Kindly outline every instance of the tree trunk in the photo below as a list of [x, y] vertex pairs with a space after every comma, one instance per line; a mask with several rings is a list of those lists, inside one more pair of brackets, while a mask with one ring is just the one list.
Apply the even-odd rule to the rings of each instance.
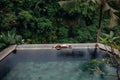
[[100, 38], [101, 26], [103, 14], [103, 12], [104, 0], [101, 0], [100, 9], [100, 14], [98, 27], [97, 39], [97, 43], [101, 42], [100, 41]]

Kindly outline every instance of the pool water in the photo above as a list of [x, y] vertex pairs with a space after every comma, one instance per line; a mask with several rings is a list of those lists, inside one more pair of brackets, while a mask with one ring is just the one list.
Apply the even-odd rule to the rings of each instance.
[[[101, 76], [101, 74], [100, 74], [96, 72], [95, 72], [92, 74], [89, 73], [82, 70], [83, 64], [84, 66], [85, 61], [66, 61], [64, 62], [48, 62], [42, 63], [36, 62], [38, 63], [32, 62], [28, 62], [20, 63], [15, 66], [14, 67], [6, 76], [6, 77], [2, 79], [5, 80], [115, 80], [115, 77], [105, 75]], [[115, 73], [115, 69], [111, 67], [107, 66], [104, 67], [108, 75], [109, 74], [113, 74]]]
[[95, 50], [94, 48], [90, 48], [85, 49], [76, 49], [68, 50], [70, 49], [60, 50], [49, 49], [41, 50], [19, 50], [15, 53], [13, 52], [9, 55], [3, 60], [0, 63], [0, 80], [116, 80], [116, 77], [110, 76], [107, 75], [110, 74], [115, 74], [115, 68], [107, 66], [106, 64], [104, 67], [104, 71], [105, 69], [106, 74], [102, 74], [95, 71], [92, 74], [87, 71], [85, 71], [82, 69], [84, 68], [87, 70], [86, 65], [87, 67], [86, 63], [90, 61], [92, 59], [98, 59], [98, 60], [103, 58], [106, 56], [105, 51], [104, 51], [97, 49], [97, 52], [95, 53], [94, 54]]

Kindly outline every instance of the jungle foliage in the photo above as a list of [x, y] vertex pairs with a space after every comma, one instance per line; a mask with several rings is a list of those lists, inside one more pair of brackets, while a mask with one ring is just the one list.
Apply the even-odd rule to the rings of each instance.
[[[99, 15], [99, 6], [96, 4], [90, 1], [81, 0], [81, 2], [76, 4], [72, 3], [71, 4], [71, 9], [67, 8], [65, 5], [66, 9], [62, 8], [58, 2], [61, 0], [0, 0], [0, 36], [6, 35], [9, 32], [14, 30], [12, 29], [16, 29], [16, 35], [20, 35], [24, 41], [24, 43], [81, 43], [96, 42], [98, 25]], [[110, 16], [108, 13], [104, 14], [102, 22], [102, 32], [107, 33], [109, 33], [111, 29], [114, 33], [115, 31], [115, 36], [116, 36], [120, 35], [120, 26], [118, 22], [118, 25], [116, 27], [112, 28], [108, 28], [109, 24]], [[120, 11], [120, 8], [118, 0], [116, 0], [117, 4], [112, 0], [109, 0], [108, 3], [114, 8], [119, 11]], [[1, 40], [0, 43], [1, 44], [3, 44], [5, 42]], [[120, 18], [120, 16], [117, 12], [116, 16], [117, 14]], [[9, 43], [10, 45], [11, 43], [11, 39]], [[13, 40], [15, 44], [16, 41]]]

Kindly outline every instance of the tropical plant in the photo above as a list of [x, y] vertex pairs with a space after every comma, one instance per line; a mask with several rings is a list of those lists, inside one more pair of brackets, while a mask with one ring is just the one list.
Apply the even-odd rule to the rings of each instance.
[[[96, 42], [96, 36], [98, 24], [98, 10], [100, 4], [96, 1], [101, 1], [99, 0], [27, 0], [29, 1], [23, 0], [0, 0], [0, 33], [3, 32], [1, 33], [8, 34], [4, 32], [10, 31], [14, 28], [16, 28], [17, 32], [18, 33], [25, 39], [25, 43], [49, 43], [68, 42]], [[118, 10], [120, 10], [119, 3], [117, 0], [106, 0], [109, 5], [113, 7], [110, 9], [107, 8], [110, 13], [111, 11], [109, 10], [113, 10], [115, 12]], [[105, 13], [102, 23], [102, 32], [107, 32], [107, 34], [109, 30], [107, 27], [108, 21], [111, 19], [108, 19], [110, 15], [106, 14]], [[120, 26], [118, 24], [118, 26], [110, 30], [116, 31], [115, 36], [120, 35], [120, 29], [119, 31]], [[63, 6], [64, 7], [60, 7], [58, 3], [58, 1], [61, 1]], [[69, 2], [70, 6], [65, 4], [68, 2]], [[117, 5], [113, 5], [116, 3], [113, 3], [117, 1]], [[116, 21], [115, 16], [111, 16], [115, 19]], [[120, 44], [120, 42], [118, 39], [118, 43]], [[119, 16], [120, 16], [120, 14], [116, 14]], [[116, 10], [113, 9], [114, 8], [117, 9]], [[110, 21], [113, 22], [113, 20]], [[67, 22], [68, 24], [65, 23]], [[70, 26], [72, 27], [67, 27]], [[105, 20], [106, 18], [106, 22]], [[77, 24], [77, 28], [76, 26]]]
[[0, 43], [0, 51], [6, 47], [7, 46], [3, 43]]
[[1, 27], [7, 29], [5, 30], [11, 29], [11, 25], [12, 27], [16, 25], [17, 15], [16, 17], [15, 13], [9, 13], [5, 15], [4, 16], [4, 17], [2, 21], [1, 22]]
[[6, 32], [8, 33], [4, 33], [2, 32], [0, 36], [0, 43], [3, 44], [4, 43], [6, 45], [18, 44], [21, 43], [22, 39], [22, 37], [21, 36], [16, 34], [16, 30], [14, 29], [10, 31]]
[[[99, 5], [98, 6], [101, 6], [99, 7], [100, 9], [100, 10], [99, 13], [100, 11], [99, 15], [100, 13], [99, 18], [98, 28], [97, 39], [97, 43], [99, 43], [100, 39], [100, 35], [102, 22], [103, 14], [107, 11], [109, 11], [111, 16], [110, 23], [110, 27], [112, 27], [116, 25], [117, 23], [117, 19], [119, 18], [115, 15], [115, 11], [116, 12], [118, 11], [114, 9], [108, 4], [107, 0], [88, 0], [87, 3], [83, 3], [84, 4], [86, 5], [84, 6], [88, 6], [90, 7], [88, 7], [85, 9], [83, 10], [86, 10], [82, 12], [86, 15], [87, 14], [89, 14], [89, 10], [94, 11], [95, 11], [95, 6], [91, 6], [88, 5], [92, 2]], [[78, 5], [83, 4], [80, 2], [83, 2], [83, 0], [71, 0], [67, 1], [59, 1], [59, 3], [61, 6], [62, 7], [66, 10], [69, 10], [67, 11], [71, 13], [77, 11], [77, 12], [81, 12], [79, 11], [82, 10], [83, 7], [82, 7]], [[71, 4], [74, 4], [72, 7]]]
[[38, 20], [38, 27], [37, 25], [38, 29], [37, 32], [38, 30], [38, 35], [41, 39], [41, 41], [40, 39], [41, 43], [49, 43], [55, 40], [56, 38], [55, 33], [56, 27], [55, 29], [52, 25], [52, 21], [49, 19], [45, 17], [40, 17], [42, 18], [38, 18], [37, 22]]
[[67, 0], [65, 1], [59, 1], [60, 6], [64, 9], [62, 10], [65, 10], [66, 14], [65, 14], [64, 18], [67, 19], [67, 23], [69, 24], [73, 24], [72, 25], [78, 22], [79, 22], [79, 17], [81, 21], [81, 17], [82, 18], [85, 20], [87, 26], [88, 25], [92, 23], [92, 19], [94, 18], [94, 14], [91, 13], [96, 13], [96, 8], [97, 6], [93, 3], [89, 3], [88, 1], [80, 0]]
[[104, 44], [106, 44], [110, 46], [112, 45], [110, 44], [115, 45], [115, 40], [120, 39], [120, 36], [115, 37], [113, 31], [109, 31], [111, 32], [109, 34], [103, 33], [102, 34], [103, 37], [100, 37], [101, 42], [100, 40], [100, 42]]
[[[31, 12], [23, 10], [19, 13], [18, 18], [22, 24], [23, 24], [24, 28], [27, 28], [27, 24], [33, 19], [33, 16], [29, 13]], [[23, 22], [21, 22], [21, 21], [22, 21]]]
[[[118, 52], [116, 55], [116, 51], [115, 53], [114, 48], [118, 48], [118, 44], [117, 46], [116, 41], [118, 39], [120, 39], [120, 36], [114, 37], [114, 34], [111, 30], [110, 34], [103, 33], [103, 37], [101, 38], [99, 39], [101, 39], [101, 43], [105, 44], [105, 48], [107, 53], [108, 53], [110, 57], [111, 63], [112, 64], [115, 66], [116, 66], [116, 75], [117, 73], [116, 77], [117, 75], [117, 80], [120, 80], [119, 70], [120, 62], [120, 58], [119, 60], [120, 57]], [[107, 45], [109, 45], [110, 46], [111, 52], [109, 52], [106, 46]]]
[[116, 13], [117, 11], [111, 7], [110, 6], [107, 2], [107, 0], [91, 0], [94, 2], [98, 3], [100, 6], [100, 15], [98, 27], [97, 39], [97, 43], [99, 43], [100, 39], [100, 35], [101, 29], [102, 20], [104, 12], [109, 11], [111, 16], [110, 23], [110, 27], [112, 27], [116, 25], [117, 23], [117, 21], [115, 21], [119, 18], [115, 15], [115, 11]]

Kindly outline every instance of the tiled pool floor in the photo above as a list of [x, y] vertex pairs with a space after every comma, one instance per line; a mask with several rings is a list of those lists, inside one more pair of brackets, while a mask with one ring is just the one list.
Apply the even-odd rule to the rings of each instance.
[[[95, 72], [94, 74], [90, 74], [81, 70], [81, 67], [83, 67], [82, 65], [86, 62], [76, 61], [66, 61], [64, 62], [46, 62], [42, 63], [38, 62], [37, 63], [33, 62], [27, 62], [19, 63], [15, 66], [14, 67], [6, 76], [6, 77], [2, 79], [5, 80], [115, 80], [115, 77], [106, 76], [102, 77], [101, 76], [101, 75]], [[115, 69], [111, 67], [106, 66], [105, 68], [107, 72], [107, 73], [111, 74], [112, 72], [112, 75], [115, 71]]]

